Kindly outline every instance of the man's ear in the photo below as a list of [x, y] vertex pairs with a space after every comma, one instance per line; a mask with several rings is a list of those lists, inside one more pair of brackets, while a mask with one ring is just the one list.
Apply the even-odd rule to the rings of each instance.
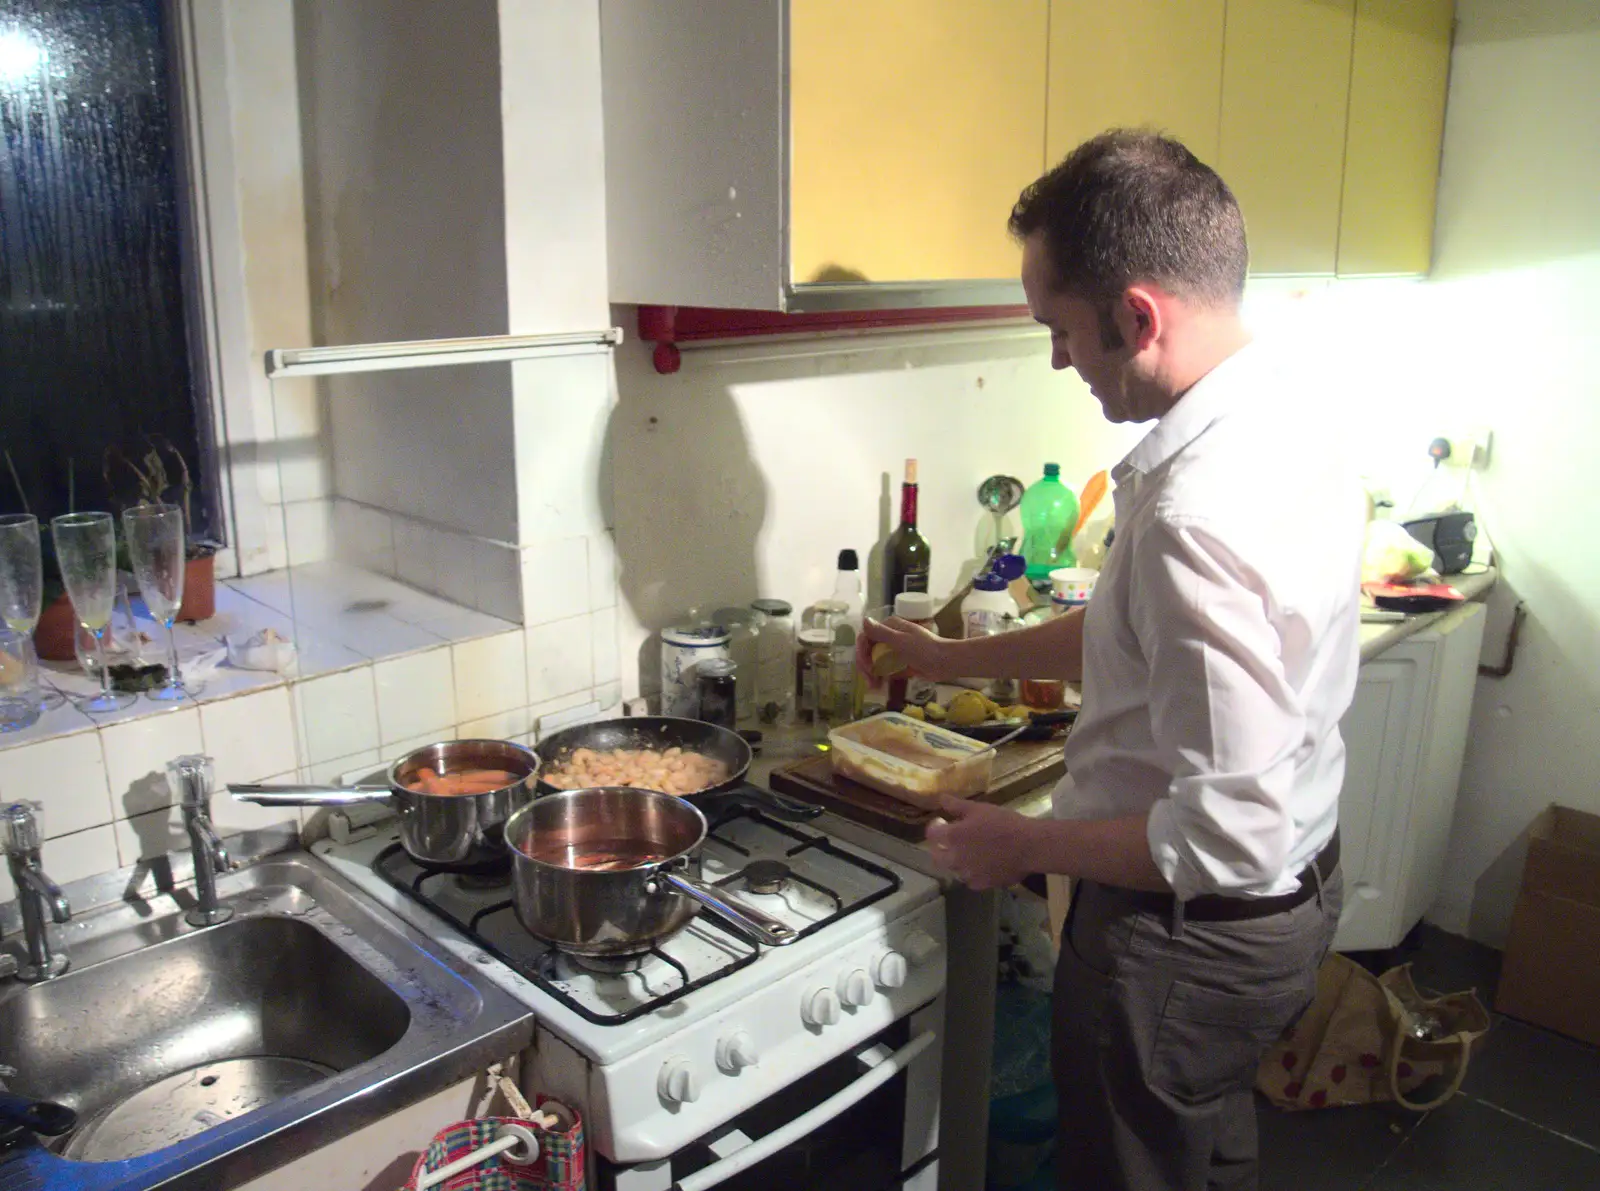
[[1116, 307], [1117, 322], [1125, 342], [1136, 352], [1145, 350], [1161, 335], [1163, 328], [1163, 313], [1155, 291], [1145, 286], [1130, 286], [1124, 293], [1122, 300]]

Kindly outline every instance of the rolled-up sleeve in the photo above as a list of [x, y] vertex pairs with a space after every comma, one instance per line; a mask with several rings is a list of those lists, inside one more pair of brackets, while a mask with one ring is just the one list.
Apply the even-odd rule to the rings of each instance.
[[1306, 713], [1284, 674], [1279, 638], [1265, 586], [1243, 560], [1200, 520], [1173, 523], [1159, 521], [1141, 541], [1132, 565], [1131, 622], [1149, 664], [1151, 733], [1164, 766], [1172, 776], [1167, 798], [1157, 801], [1149, 815], [1148, 840], [1155, 864], [1181, 899], [1213, 892], [1249, 896], [1287, 892], [1296, 882], [1285, 869], [1296, 832], [1289, 804], [1297, 757], [1306, 740]]

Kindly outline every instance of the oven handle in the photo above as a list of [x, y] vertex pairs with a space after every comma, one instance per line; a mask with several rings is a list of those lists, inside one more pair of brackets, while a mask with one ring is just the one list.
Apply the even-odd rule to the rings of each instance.
[[903, 1070], [935, 1041], [936, 1034], [926, 1030], [846, 1087], [804, 1113], [731, 1155], [675, 1182], [671, 1191], [707, 1191], [815, 1131], [863, 1099]]

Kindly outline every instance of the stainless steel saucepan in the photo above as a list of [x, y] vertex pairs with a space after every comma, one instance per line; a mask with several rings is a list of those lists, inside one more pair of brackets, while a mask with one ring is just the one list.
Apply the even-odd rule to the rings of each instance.
[[[533, 800], [540, 758], [532, 750], [509, 741], [472, 739], [435, 743], [413, 751], [390, 764], [385, 784], [350, 787], [308, 784], [233, 784], [227, 788], [237, 800], [271, 806], [335, 806], [386, 799], [398, 815], [401, 841], [408, 854], [421, 865], [455, 871], [479, 872], [504, 870], [508, 863], [503, 840], [504, 826], [514, 811]], [[499, 770], [517, 775], [516, 782], [481, 794], [427, 794], [415, 788], [423, 767], [444, 775], [472, 770]]]
[[550, 793], [516, 811], [504, 827], [513, 868], [513, 905], [528, 932], [576, 955], [601, 957], [635, 955], [684, 926], [703, 907], [766, 945], [790, 944], [799, 936], [791, 927], [700, 882], [700, 849], [708, 829], [704, 815], [695, 806], [675, 796], [629, 787], [596, 787]]

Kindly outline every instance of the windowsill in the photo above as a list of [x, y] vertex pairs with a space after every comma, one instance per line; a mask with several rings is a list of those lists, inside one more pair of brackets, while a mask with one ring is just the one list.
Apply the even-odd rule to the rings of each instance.
[[[515, 630], [518, 625], [463, 607], [391, 579], [340, 563], [321, 562], [247, 578], [217, 580], [215, 617], [175, 628], [181, 666], [224, 645], [225, 637], [246, 638], [269, 627], [296, 643], [299, 663], [292, 674], [234, 668], [226, 661], [180, 700], [155, 702], [142, 693], [127, 707], [111, 714], [95, 715], [79, 711], [71, 701], [100, 689], [75, 663], [41, 662], [41, 682], [63, 694], [69, 702], [46, 712], [30, 727], [0, 735], [0, 750], [152, 716], [454, 643]], [[134, 602], [144, 660], [166, 661], [166, 633]]]

